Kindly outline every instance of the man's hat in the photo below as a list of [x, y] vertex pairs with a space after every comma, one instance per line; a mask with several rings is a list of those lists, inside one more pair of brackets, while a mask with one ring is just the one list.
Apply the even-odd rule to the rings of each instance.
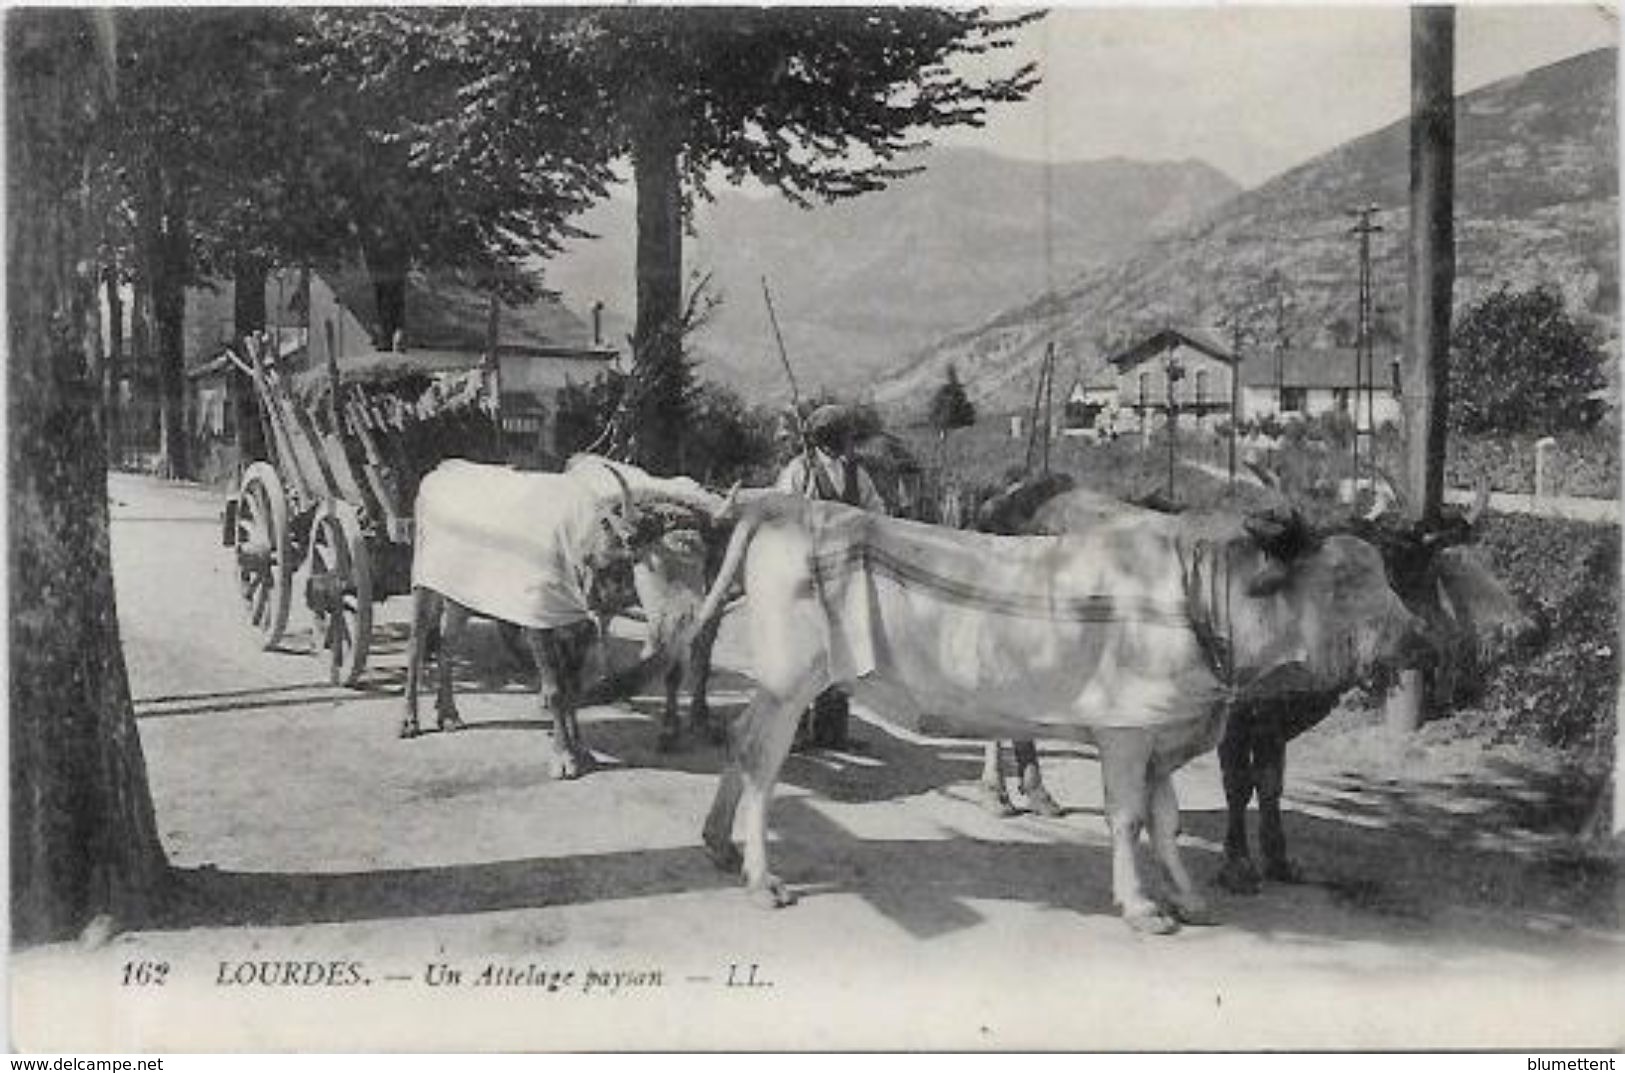
[[847, 424], [847, 416], [844, 408], [833, 404], [824, 404], [813, 410], [806, 420], [805, 425], [807, 436], [816, 443], [827, 444], [834, 442], [845, 432]]

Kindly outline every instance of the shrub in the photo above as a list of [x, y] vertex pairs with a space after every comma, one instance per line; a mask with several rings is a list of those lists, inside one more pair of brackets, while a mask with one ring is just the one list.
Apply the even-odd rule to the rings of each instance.
[[1452, 332], [1450, 370], [1451, 426], [1460, 431], [1547, 434], [1595, 426], [1604, 409], [1593, 395], [1606, 385], [1601, 368], [1604, 356], [1591, 332], [1566, 312], [1562, 296], [1554, 287], [1543, 285], [1521, 293], [1502, 288], [1484, 297], [1465, 311]]
[[1486, 678], [1484, 694], [1463, 713], [1488, 724], [1494, 737], [1505, 741], [1530, 738], [1591, 755], [1612, 745], [1619, 675], [1618, 632], [1620, 528], [1525, 516], [1489, 515], [1481, 525], [1481, 543], [1500, 578], [1545, 627], [1543, 639], [1530, 654], [1503, 662]]

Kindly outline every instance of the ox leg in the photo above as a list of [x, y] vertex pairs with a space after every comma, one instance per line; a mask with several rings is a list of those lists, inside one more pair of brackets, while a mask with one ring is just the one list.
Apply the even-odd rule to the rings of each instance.
[[443, 599], [432, 590], [419, 586], [412, 589], [412, 618], [408, 649], [408, 659], [405, 689], [405, 716], [399, 733], [401, 738], [412, 738], [420, 735], [419, 710], [419, 696], [423, 667], [431, 642], [436, 634], [443, 607]]
[[708, 685], [714, 645], [722, 618], [719, 614], [702, 626], [695, 636], [686, 660], [689, 668], [688, 677], [691, 685], [690, 726], [695, 735], [703, 735], [714, 744], [722, 744], [725, 739], [725, 727], [715, 722], [708, 701]]
[[1153, 771], [1151, 778], [1150, 833], [1155, 851], [1171, 889], [1170, 899], [1179, 922], [1190, 924], [1208, 924], [1214, 922], [1207, 903], [1198, 891], [1181, 858], [1177, 841], [1180, 825], [1179, 807], [1171, 773]]
[[703, 828], [702, 839], [708, 854], [718, 869], [735, 873], [742, 867], [742, 857], [732, 838], [734, 821], [743, 787], [743, 778], [737, 763], [731, 761], [723, 773]]
[[575, 708], [585, 656], [592, 637], [591, 624], [584, 630], [574, 626], [551, 629], [526, 631], [538, 673], [538, 700], [542, 713], [552, 719], [549, 742], [548, 776], [559, 780], [576, 778], [591, 766], [591, 756], [582, 746]]
[[1146, 895], [1141, 880], [1137, 857], [1140, 835], [1146, 824], [1149, 800], [1149, 782], [1152, 745], [1151, 736], [1143, 731], [1104, 730], [1097, 733], [1103, 771], [1106, 811], [1113, 849], [1113, 896], [1127, 923], [1135, 930], [1162, 935], [1177, 930], [1179, 924]]
[[978, 801], [986, 811], [1001, 818], [1015, 816], [1018, 812], [1009, 799], [1005, 785], [1002, 742], [996, 739], [986, 742], [984, 753], [984, 765], [977, 792]]
[[1303, 873], [1288, 858], [1280, 807], [1283, 794], [1286, 738], [1280, 732], [1262, 734], [1254, 746], [1252, 772], [1258, 794], [1259, 808], [1259, 838], [1265, 878], [1286, 883], [1300, 883], [1304, 881]]
[[455, 731], [463, 729], [465, 725], [456, 708], [453, 678], [453, 654], [470, 617], [469, 609], [448, 598], [444, 603], [444, 612], [441, 618], [440, 649], [436, 662], [437, 678], [436, 708], [437, 726], [442, 731]]
[[[816, 682], [810, 681], [783, 696], [760, 688], [738, 721], [733, 757], [722, 778], [705, 825], [705, 843], [714, 861], [725, 868], [738, 858], [746, 887], [753, 901], [766, 907], [782, 907], [793, 903], [795, 897], [767, 867], [766, 820], [773, 786], [795, 735], [798, 714], [816, 693]], [[739, 859], [730, 841], [736, 811], [742, 816], [743, 856]]]
[[1247, 831], [1247, 809], [1254, 792], [1253, 771], [1251, 759], [1256, 722], [1269, 716], [1245, 711], [1228, 720], [1218, 750], [1227, 809], [1227, 825], [1224, 862], [1216, 880], [1222, 888], [1238, 894], [1257, 894], [1261, 889], [1261, 880], [1250, 854]]
[[1036, 744], [1033, 740], [1019, 740], [1012, 743], [1019, 785], [1029, 810], [1035, 814], [1048, 817], [1060, 817], [1063, 813], [1059, 805], [1048, 792], [1043, 783]]
[[682, 731], [679, 712], [679, 695], [686, 669], [686, 660], [680, 658], [667, 667], [663, 677], [664, 694], [661, 731], [657, 745], [658, 752], [670, 752], [679, 749], [682, 743]]

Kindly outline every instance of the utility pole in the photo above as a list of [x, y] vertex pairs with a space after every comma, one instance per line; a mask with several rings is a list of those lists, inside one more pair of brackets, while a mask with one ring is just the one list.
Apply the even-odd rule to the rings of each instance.
[[1447, 6], [1421, 6], [1411, 9], [1410, 231], [1407, 264], [1406, 366], [1403, 370], [1408, 494], [1426, 520], [1437, 520], [1442, 502], [1448, 394], [1447, 363], [1455, 268], [1453, 227], [1455, 140], [1454, 91], [1454, 9]]
[[1374, 203], [1348, 211], [1356, 220], [1349, 233], [1357, 236], [1359, 253], [1359, 275], [1356, 323], [1355, 374], [1350, 413], [1354, 420], [1353, 451], [1353, 481], [1357, 493], [1360, 480], [1360, 402], [1362, 394], [1366, 397], [1367, 410], [1365, 432], [1368, 437], [1368, 466], [1374, 467], [1374, 402], [1371, 382], [1374, 378], [1372, 354], [1372, 320], [1371, 235], [1384, 231], [1382, 226], [1373, 222], [1373, 218], [1381, 209]]
[[[1407, 492], [1425, 522], [1437, 521], [1441, 513], [1448, 401], [1447, 364], [1454, 280], [1454, 8], [1447, 6], [1417, 6], [1410, 12], [1411, 78], [1409, 229], [1407, 264], [1406, 360], [1403, 395]], [[1385, 703], [1385, 721], [1389, 731], [1402, 736], [1420, 727], [1428, 700], [1420, 671], [1406, 670]]]

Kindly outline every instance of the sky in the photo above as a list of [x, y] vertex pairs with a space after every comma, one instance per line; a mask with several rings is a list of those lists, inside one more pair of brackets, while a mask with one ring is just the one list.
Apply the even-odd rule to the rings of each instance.
[[[1390, 3], [1355, 6], [1244, 7], [1231, 5], [1191, 8], [1062, 6], [1023, 32], [1017, 49], [998, 54], [997, 64], [1028, 58], [1038, 60], [1045, 81], [1028, 101], [998, 108], [982, 130], [939, 133], [938, 143], [974, 146], [1025, 159], [1076, 160], [1117, 156], [1153, 160], [1202, 159], [1249, 187], [1355, 137], [1404, 117], [1409, 101], [1409, 21], [1407, 8]], [[1505, 6], [1475, 4], [1459, 9], [1456, 30], [1456, 89], [1461, 94], [1490, 82], [1619, 41], [1618, 7], [1572, 4]]]

